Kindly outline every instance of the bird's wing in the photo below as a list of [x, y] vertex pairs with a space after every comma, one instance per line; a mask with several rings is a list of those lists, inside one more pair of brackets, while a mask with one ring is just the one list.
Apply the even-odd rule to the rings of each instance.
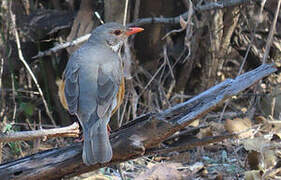
[[119, 82], [118, 78], [114, 77], [114, 73], [111, 72], [113, 71], [107, 72], [105, 72], [104, 69], [105, 67], [101, 65], [100, 65], [98, 69], [97, 88], [97, 114], [99, 118], [100, 118], [104, 117], [105, 113], [109, 112], [107, 111], [112, 111], [115, 105], [114, 106], [114, 101], [116, 97], [118, 90], [120, 82]]
[[78, 106], [79, 90], [78, 75], [79, 69], [79, 65], [76, 63], [72, 61], [73, 62], [69, 62], [66, 68], [63, 76], [65, 83], [65, 89], [64, 91], [66, 100], [67, 100], [68, 109], [71, 114], [73, 114], [77, 113]]

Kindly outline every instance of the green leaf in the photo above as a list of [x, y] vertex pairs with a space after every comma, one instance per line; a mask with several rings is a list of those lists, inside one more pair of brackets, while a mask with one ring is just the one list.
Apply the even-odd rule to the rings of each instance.
[[22, 109], [25, 113], [26, 115], [31, 116], [33, 115], [34, 109], [35, 108], [33, 104], [27, 103], [20, 103], [20, 109]]

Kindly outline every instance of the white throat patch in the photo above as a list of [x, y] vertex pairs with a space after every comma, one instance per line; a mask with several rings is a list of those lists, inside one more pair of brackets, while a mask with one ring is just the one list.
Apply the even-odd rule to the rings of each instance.
[[122, 45], [122, 43], [118, 43], [118, 44], [111, 46], [110, 47], [113, 51], [117, 53], [117, 51], [118, 53]]

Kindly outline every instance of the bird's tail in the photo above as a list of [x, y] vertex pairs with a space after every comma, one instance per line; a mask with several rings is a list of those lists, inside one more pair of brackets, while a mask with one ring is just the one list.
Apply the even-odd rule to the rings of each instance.
[[112, 158], [112, 150], [108, 135], [107, 128], [107, 124], [106, 120], [103, 120], [99, 119], [99, 120], [92, 125], [92, 126], [87, 129], [83, 129], [84, 140], [83, 155], [82, 154], [83, 162], [87, 165], [93, 165], [97, 163], [102, 163], [109, 162]]

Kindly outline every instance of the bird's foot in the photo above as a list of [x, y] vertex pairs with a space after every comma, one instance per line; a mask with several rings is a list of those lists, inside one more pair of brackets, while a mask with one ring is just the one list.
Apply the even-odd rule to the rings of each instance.
[[109, 136], [111, 133], [111, 129], [109, 125], [107, 125], [107, 130]]
[[84, 141], [84, 137], [82, 136], [80, 137], [79, 138], [74, 140], [75, 143], [80, 143]]

